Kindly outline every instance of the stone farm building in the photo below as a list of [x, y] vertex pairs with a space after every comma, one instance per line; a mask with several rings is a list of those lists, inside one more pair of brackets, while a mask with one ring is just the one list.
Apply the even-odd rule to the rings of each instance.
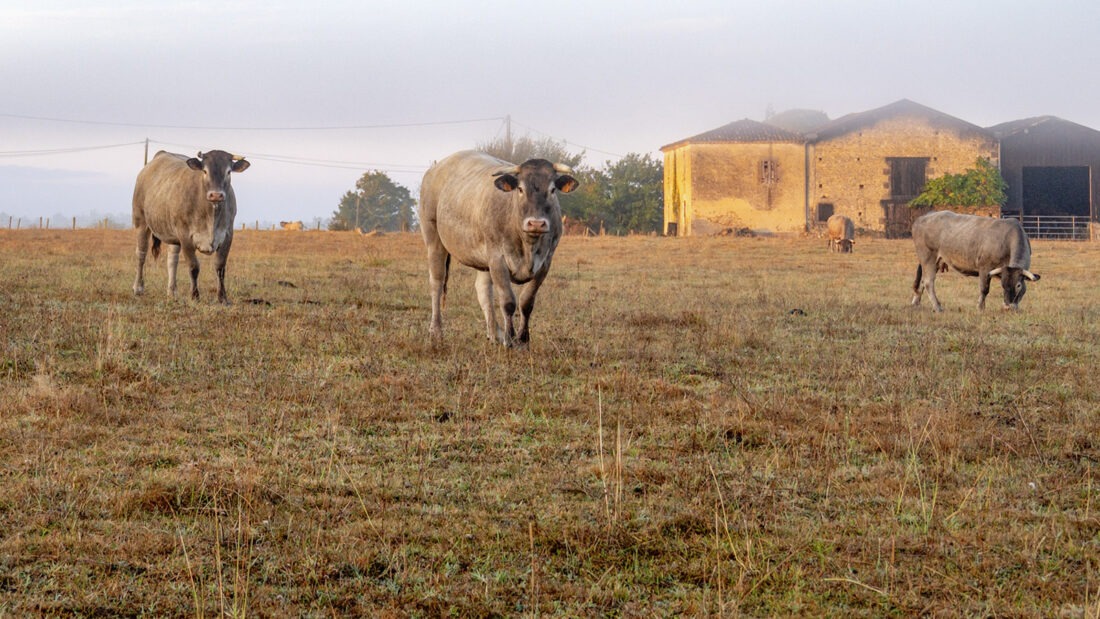
[[665, 178], [664, 234], [678, 236], [748, 230], [758, 233], [799, 233], [816, 228], [835, 213], [849, 216], [859, 229], [892, 237], [908, 235], [911, 213], [907, 203], [919, 194], [928, 179], [967, 171], [980, 156], [1003, 168], [1010, 195], [1004, 211], [1016, 214], [1069, 208], [1050, 205], [1052, 188], [1068, 177], [1075, 187], [1073, 211], [1093, 216], [1092, 195], [1099, 195], [1100, 174], [1090, 175], [1090, 169], [1100, 169], [1100, 133], [1050, 116], [984, 128], [905, 99], [882, 107], [841, 117], [802, 133], [747, 119], [663, 146]]

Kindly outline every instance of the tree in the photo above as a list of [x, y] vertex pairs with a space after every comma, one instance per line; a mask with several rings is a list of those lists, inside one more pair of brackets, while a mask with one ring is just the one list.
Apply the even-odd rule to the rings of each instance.
[[663, 214], [663, 164], [650, 156], [630, 153], [616, 162], [607, 162], [602, 170], [582, 169], [575, 175], [580, 182], [580, 189], [561, 198], [563, 213], [572, 220], [583, 222], [591, 230], [604, 230], [613, 234], [623, 234], [631, 232], [655, 232], [661, 229]]
[[1005, 202], [1007, 185], [1004, 181], [998, 169], [987, 159], [980, 157], [975, 161], [975, 168], [969, 169], [962, 174], [947, 174], [929, 181], [921, 193], [909, 203], [910, 207], [961, 207], [968, 208], [998, 206]]
[[413, 229], [415, 224], [413, 210], [416, 203], [407, 188], [393, 182], [383, 171], [367, 171], [356, 183], [356, 191], [349, 191], [344, 194], [329, 224], [329, 230], [351, 230], [357, 228], [364, 230], [406, 231]]
[[663, 163], [654, 159], [648, 154], [629, 153], [614, 164], [607, 163], [605, 175], [608, 179], [610, 206], [608, 230], [615, 233], [660, 231], [663, 217]]
[[478, 143], [476, 149], [501, 159], [517, 164], [535, 158], [540, 158], [556, 163], [561, 163], [573, 168], [578, 167], [585, 156], [585, 152], [577, 153], [571, 153], [567, 150], [565, 142], [557, 142], [549, 138], [534, 140], [529, 137], [525, 136], [520, 138], [512, 140], [506, 137], [496, 139], [486, 143]]
[[534, 158], [540, 158], [573, 167], [573, 176], [581, 183], [578, 190], [568, 194], [561, 194], [559, 199], [564, 216], [573, 221], [580, 222], [592, 230], [603, 230], [615, 234], [624, 234], [630, 232], [652, 232], [661, 230], [663, 211], [663, 163], [649, 156], [631, 153], [614, 163], [607, 161], [601, 170], [582, 165], [585, 153], [569, 153], [565, 142], [557, 142], [550, 138], [535, 140], [525, 136], [515, 140], [500, 138], [476, 145], [476, 149], [504, 160], [519, 163]]

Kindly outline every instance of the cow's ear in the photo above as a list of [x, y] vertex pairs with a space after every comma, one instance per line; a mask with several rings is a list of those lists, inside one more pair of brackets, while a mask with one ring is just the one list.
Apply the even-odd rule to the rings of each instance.
[[191, 158], [186, 161], [187, 166], [193, 170], [198, 171], [202, 171], [203, 167], [201, 159], [196, 158]]
[[576, 189], [579, 185], [579, 182], [574, 178], [572, 176], [563, 174], [557, 177], [554, 182], [559, 191], [565, 193], [569, 193]]
[[507, 192], [513, 191], [518, 188], [518, 180], [514, 175], [508, 174], [501, 174], [495, 178], [494, 183], [495, 186], [502, 191]]
[[250, 167], [250, 162], [242, 158], [234, 161], [231, 168], [232, 172], [237, 173], [242, 172], [246, 170]]

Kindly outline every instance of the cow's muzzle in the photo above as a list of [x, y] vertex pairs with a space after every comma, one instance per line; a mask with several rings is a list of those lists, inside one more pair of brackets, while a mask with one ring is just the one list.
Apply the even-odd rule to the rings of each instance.
[[225, 201], [225, 192], [221, 191], [212, 190], [207, 192], [207, 200], [214, 204], [219, 204]]
[[549, 231], [550, 227], [549, 221], [544, 218], [528, 217], [523, 222], [523, 231], [528, 234], [533, 235], [542, 235]]

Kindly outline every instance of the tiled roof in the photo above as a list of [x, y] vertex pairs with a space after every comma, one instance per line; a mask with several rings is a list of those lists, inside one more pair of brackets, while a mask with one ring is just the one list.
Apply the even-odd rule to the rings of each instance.
[[982, 133], [988, 133], [985, 129], [973, 124], [906, 99], [902, 99], [898, 101], [879, 108], [863, 112], [849, 114], [824, 125], [816, 130], [814, 135], [808, 136], [814, 140], [839, 136], [876, 123], [882, 120], [904, 115], [911, 115], [920, 116], [948, 124], [952, 126]]
[[720, 127], [661, 147], [662, 151], [677, 147], [686, 144], [709, 143], [791, 142], [796, 143], [803, 143], [804, 139], [801, 134], [749, 119], [743, 119]]
[[813, 131], [804, 134], [786, 130], [772, 125], [748, 119], [744, 119], [661, 147], [663, 152], [686, 144], [709, 143], [742, 143], [777, 142], [806, 143], [834, 137], [855, 131], [886, 119], [905, 115], [922, 117], [942, 125], [992, 136], [993, 128], [986, 129], [907, 99], [902, 99], [886, 106], [863, 112], [849, 114], [822, 125]]
[[993, 133], [996, 138], [1001, 139], [1021, 133], [1033, 128], [1048, 124], [1069, 127], [1094, 133], [1099, 133], [1095, 129], [1053, 116], [1046, 115], [1010, 121], [989, 127], [986, 130]]

